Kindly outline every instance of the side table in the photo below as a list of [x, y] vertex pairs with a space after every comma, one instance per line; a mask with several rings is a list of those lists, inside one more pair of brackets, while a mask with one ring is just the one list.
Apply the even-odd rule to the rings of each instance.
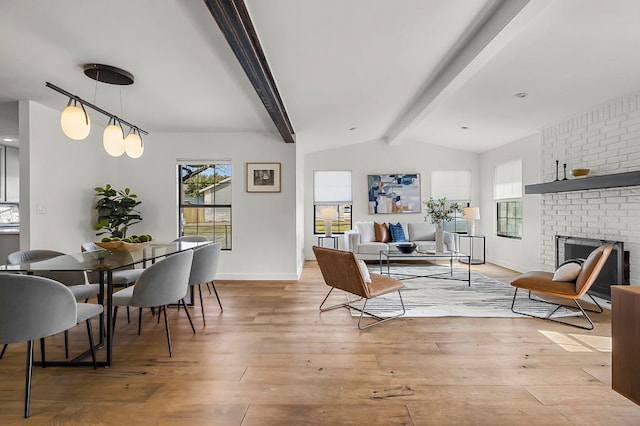
[[[459, 235], [460, 239], [464, 238], [468, 238], [470, 246], [469, 259], [470, 264], [478, 265], [479, 264], [485, 264], [486, 258], [486, 239], [484, 235], [476, 235], [463, 234]], [[474, 257], [474, 239], [480, 239], [482, 242], [482, 258], [478, 258]], [[459, 261], [463, 263], [467, 263], [467, 259], [460, 259]]]
[[339, 249], [338, 244], [340, 236], [327, 236], [321, 235], [323, 236], [318, 236], [318, 246], [323, 247], [324, 247], [324, 240], [327, 239], [333, 240], [333, 248], [335, 249]]

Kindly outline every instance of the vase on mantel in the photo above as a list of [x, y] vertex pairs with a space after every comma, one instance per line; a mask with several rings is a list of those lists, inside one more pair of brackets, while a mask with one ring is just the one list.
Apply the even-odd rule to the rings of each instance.
[[444, 251], [444, 233], [443, 228], [440, 224], [436, 226], [435, 243], [435, 249], [437, 253], [445, 252]]

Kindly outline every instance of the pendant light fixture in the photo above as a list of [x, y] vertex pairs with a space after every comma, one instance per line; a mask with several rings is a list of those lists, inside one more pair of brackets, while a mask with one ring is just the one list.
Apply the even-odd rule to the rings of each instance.
[[[110, 156], [118, 157], [125, 153], [131, 158], [138, 158], [143, 154], [144, 150], [142, 139], [142, 134], [148, 135], [148, 133], [137, 126], [126, 121], [85, 100], [62, 89], [46, 81], [46, 86], [68, 97], [70, 101], [61, 116], [61, 126], [65, 135], [74, 140], [83, 140], [88, 136], [91, 127], [89, 117], [85, 109], [86, 106], [108, 117], [109, 121], [103, 133], [103, 147]], [[83, 69], [86, 76], [100, 82], [115, 85], [133, 85], [133, 75], [126, 71], [112, 66], [100, 64], [86, 64]], [[123, 125], [129, 127], [129, 131], [125, 139]]]
[[82, 103], [80, 103], [80, 107], [77, 106], [77, 100], [73, 98], [70, 98], [68, 103], [61, 116], [61, 127], [65, 135], [70, 138], [77, 141], [84, 140], [88, 135], [90, 131], [90, 119]]
[[103, 134], [103, 146], [106, 152], [110, 155], [114, 157], [118, 157], [122, 155], [125, 151], [125, 147], [124, 132], [121, 125], [116, 124], [116, 118], [110, 118], [109, 123], [106, 127]]
[[141, 136], [138, 129], [135, 127], [133, 127], [125, 139], [125, 150], [128, 156], [135, 159], [140, 157], [144, 153], [144, 148]]

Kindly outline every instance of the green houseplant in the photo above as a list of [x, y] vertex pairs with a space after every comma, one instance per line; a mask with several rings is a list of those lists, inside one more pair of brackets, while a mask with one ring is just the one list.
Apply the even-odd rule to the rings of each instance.
[[109, 183], [104, 187], [95, 187], [95, 195], [100, 197], [96, 203], [96, 207], [98, 214], [96, 227], [100, 232], [96, 233], [97, 236], [107, 234], [112, 238], [121, 239], [125, 239], [129, 227], [142, 221], [142, 217], [135, 208], [142, 203], [137, 200], [137, 195], [128, 188], [121, 190], [116, 190]]
[[426, 211], [425, 221], [429, 218], [433, 224], [442, 227], [444, 222], [448, 222], [454, 219], [454, 214], [460, 210], [459, 203], [453, 203], [447, 204], [446, 197], [435, 199], [429, 196], [429, 200], [425, 201]]
[[454, 219], [456, 212], [460, 211], [460, 207], [458, 203], [450, 203], [448, 204], [445, 197], [439, 199], [435, 199], [429, 196], [429, 200], [423, 202], [426, 207], [426, 213], [425, 220], [430, 219], [433, 224], [436, 224], [436, 252], [444, 252], [444, 232], [443, 228], [444, 222], [448, 222]]

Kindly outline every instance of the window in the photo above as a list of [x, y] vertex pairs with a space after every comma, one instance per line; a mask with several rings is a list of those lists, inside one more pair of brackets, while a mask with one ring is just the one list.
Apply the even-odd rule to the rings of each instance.
[[509, 162], [496, 165], [494, 179], [494, 198], [497, 202], [497, 211], [496, 234], [499, 236], [513, 238], [522, 238], [522, 160], [516, 160]]
[[468, 221], [462, 215], [462, 208], [469, 207], [471, 200], [471, 170], [453, 170], [449, 171], [433, 171], [431, 175], [431, 195], [436, 199], [445, 197], [449, 203], [458, 203], [461, 211], [455, 212], [453, 221], [445, 222], [443, 227], [445, 231], [460, 233], [466, 233]]
[[341, 234], [351, 229], [351, 214], [352, 202], [351, 179], [351, 171], [314, 171], [314, 234], [325, 234], [325, 220], [323, 217], [323, 208], [327, 213], [327, 208], [333, 209], [334, 214], [331, 220], [331, 227], [332, 233]]
[[178, 164], [179, 192], [179, 222], [180, 235], [205, 235], [213, 242], [221, 242], [223, 250], [230, 250], [232, 241], [231, 210], [231, 163], [226, 161], [213, 162], [196, 164]]

